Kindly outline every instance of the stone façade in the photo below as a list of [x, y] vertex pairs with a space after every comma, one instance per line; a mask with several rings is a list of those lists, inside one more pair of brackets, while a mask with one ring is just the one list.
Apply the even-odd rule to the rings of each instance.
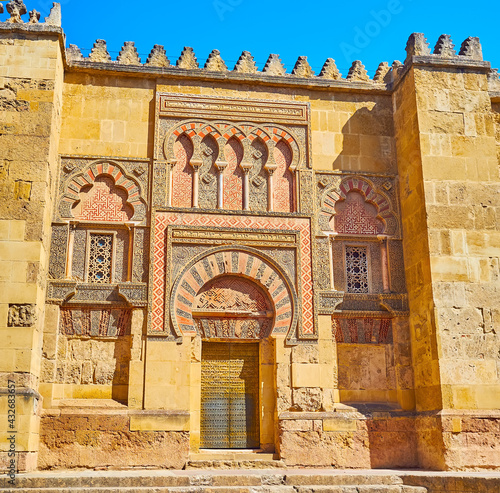
[[[317, 77], [303, 56], [288, 75], [278, 55], [271, 55], [261, 73], [247, 51], [230, 71], [216, 49], [201, 69], [192, 49], [186, 48], [174, 66], [157, 44], [143, 65], [133, 43], [127, 42], [114, 62], [103, 40], [97, 40], [88, 59], [73, 44], [65, 49], [58, 4], [44, 23], [21, 2], [8, 2], [9, 18], [0, 24], [2, 80], [0, 110], [8, 123], [1, 136], [0, 187], [0, 420], [8, 426], [8, 381], [16, 383], [17, 466], [22, 470], [77, 467], [138, 467], [181, 468], [200, 450], [203, 342], [259, 342], [260, 449], [274, 453], [289, 466], [361, 468], [398, 467], [469, 470], [500, 467], [499, 214], [500, 80], [482, 56], [478, 38], [467, 38], [457, 53], [449, 36], [441, 35], [433, 52], [422, 34], [410, 35], [405, 63], [381, 64], [372, 81], [358, 60], [344, 80], [330, 58]], [[6, 467], [9, 443], [1, 434], [0, 464]]]

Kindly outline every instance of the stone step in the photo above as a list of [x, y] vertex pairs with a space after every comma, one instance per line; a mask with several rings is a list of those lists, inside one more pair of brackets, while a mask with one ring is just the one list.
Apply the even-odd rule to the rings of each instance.
[[272, 453], [270, 459], [254, 459], [250, 458], [246, 459], [240, 458], [235, 460], [218, 458], [215, 460], [208, 459], [202, 460], [189, 460], [184, 469], [195, 470], [199, 470], [214, 469], [218, 470], [223, 469], [260, 469], [264, 470], [275, 469], [286, 469], [286, 464], [280, 460], [273, 460]]
[[203, 449], [196, 453], [189, 453], [189, 461], [205, 461], [209, 460], [226, 461], [251, 461], [255, 460], [264, 461], [271, 461], [276, 460], [280, 457], [277, 454], [264, 452], [260, 450], [230, 450], [208, 449]]
[[70, 490], [92, 493], [115, 491], [122, 493], [164, 492], [179, 493], [264, 493], [272, 491], [278, 493], [425, 493], [425, 489], [404, 486], [401, 478], [395, 474], [342, 472], [294, 472], [266, 470], [242, 471], [164, 471], [150, 470], [146, 471], [76, 471], [37, 473], [18, 475], [14, 487], [8, 484], [7, 476], [0, 477], [0, 490], [19, 490], [35, 493], [57, 493]]
[[[302, 486], [298, 487], [279, 485], [255, 486], [201, 486], [179, 487], [159, 487], [155, 486], [147, 487], [108, 487], [86, 486], [81, 485], [72, 487], [36, 488], [18, 488], [16, 485], [15, 489], [29, 493], [61, 493], [65, 492], [84, 493], [196, 493], [427, 493], [427, 489], [421, 487], [398, 485], [360, 485]], [[15, 490], [7, 490], [8, 493]]]

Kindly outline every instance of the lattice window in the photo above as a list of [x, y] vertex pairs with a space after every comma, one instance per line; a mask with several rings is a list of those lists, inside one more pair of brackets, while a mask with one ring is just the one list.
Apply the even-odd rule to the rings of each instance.
[[346, 249], [346, 268], [347, 288], [347, 292], [352, 293], [369, 293], [368, 269], [367, 247], [349, 246]]
[[88, 282], [93, 283], [111, 283], [112, 262], [113, 240], [113, 234], [96, 234], [90, 233], [90, 245], [88, 271]]

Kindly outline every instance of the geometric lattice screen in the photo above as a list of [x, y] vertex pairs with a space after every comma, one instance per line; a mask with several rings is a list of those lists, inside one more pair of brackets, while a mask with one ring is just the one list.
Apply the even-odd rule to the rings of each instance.
[[88, 278], [88, 282], [93, 283], [111, 283], [112, 258], [113, 236], [112, 234], [90, 234], [90, 246], [89, 257]]
[[367, 249], [366, 247], [360, 247], [346, 246], [346, 266], [347, 288], [347, 293], [369, 293], [368, 272]]

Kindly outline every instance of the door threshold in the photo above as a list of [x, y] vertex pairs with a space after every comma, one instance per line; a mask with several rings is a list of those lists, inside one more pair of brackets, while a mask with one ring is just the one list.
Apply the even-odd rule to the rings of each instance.
[[261, 460], [270, 461], [275, 460], [275, 453], [271, 452], [266, 452], [261, 449], [201, 449], [197, 452], [189, 453], [189, 461], [196, 461], [219, 460], [235, 461], [252, 460]]

